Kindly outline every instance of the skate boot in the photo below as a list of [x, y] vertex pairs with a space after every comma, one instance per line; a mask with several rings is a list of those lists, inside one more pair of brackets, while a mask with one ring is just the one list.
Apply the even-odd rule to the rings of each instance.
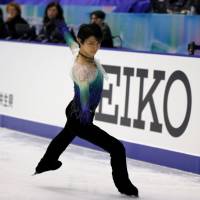
[[138, 189], [131, 183], [127, 185], [127, 186], [120, 189], [118, 189], [120, 193], [130, 196], [133, 196], [138, 197], [139, 196], [138, 191]]
[[41, 159], [41, 160], [38, 164], [35, 170], [35, 174], [37, 174], [42, 173], [46, 171], [55, 170], [61, 167], [62, 163], [63, 162], [56, 160], [58, 161], [46, 161], [43, 159]]

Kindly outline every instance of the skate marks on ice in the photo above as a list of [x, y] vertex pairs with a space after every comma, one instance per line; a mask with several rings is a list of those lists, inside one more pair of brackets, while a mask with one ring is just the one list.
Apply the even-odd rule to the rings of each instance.
[[[134, 199], [134, 197], [128, 197], [119, 193], [113, 184], [109, 159], [109, 155], [103, 152], [96, 151], [80, 147], [71, 144], [61, 156], [60, 159], [63, 163], [62, 167], [55, 171], [46, 172], [35, 176], [31, 176], [34, 172], [37, 163], [45, 151], [50, 140], [48, 139], [27, 134], [8, 129], [0, 128], [0, 200], [53, 200], [57, 199], [62, 200], [75, 200], [79, 199], [88, 200], [103, 200]], [[200, 200], [200, 176], [195, 174], [183, 172], [181, 171], [130, 159], [127, 159], [129, 175], [134, 184], [139, 188], [139, 199], [150, 200], [166, 200], [170, 199], [191, 200]]]

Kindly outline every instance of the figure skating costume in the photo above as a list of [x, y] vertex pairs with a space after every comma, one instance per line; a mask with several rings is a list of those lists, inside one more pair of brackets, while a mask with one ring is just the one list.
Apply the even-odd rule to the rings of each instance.
[[[55, 170], [59, 168], [62, 164], [58, 159], [62, 153], [71, 142], [77, 136], [90, 142], [100, 147], [110, 154], [111, 160], [112, 174], [114, 182], [119, 192], [127, 195], [131, 195], [138, 196], [138, 191], [136, 187], [132, 184], [128, 176], [126, 161], [126, 156], [125, 149], [123, 145], [120, 141], [106, 133], [106, 132], [93, 124], [93, 120], [96, 108], [100, 101], [103, 88], [103, 78], [107, 76], [104, 69], [96, 59], [95, 60], [96, 67], [92, 68], [74, 62], [71, 75], [74, 83], [74, 97], [68, 105], [66, 109], [66, 113], [67, 121], [63, 129], [51, 142], [48, 147], [46, 152], [43, 157], [38, 164], [36, 168], [36, 173], [41, 173], [50, 170]], [[67, 28], [64, 28], [64, 33], [67, 44], [69, 45], [73, 53], [76, 57], [79, 51], [78, 46], [74, 41], [69, 32]]]

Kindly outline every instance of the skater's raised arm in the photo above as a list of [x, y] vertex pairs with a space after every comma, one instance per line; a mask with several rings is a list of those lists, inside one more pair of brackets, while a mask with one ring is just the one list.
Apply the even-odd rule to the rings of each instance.
[[69, 27], [64, 23], [60, 23], [59, 26], [60, 31], [62, 34], [64, 38], [66, 43], [70, 48], [73, 54], [74, 55], [77, 51], [78, 49], [79, 51], [79, 46], [75, 40], [74, 39], [71, 32], [70, 31]]

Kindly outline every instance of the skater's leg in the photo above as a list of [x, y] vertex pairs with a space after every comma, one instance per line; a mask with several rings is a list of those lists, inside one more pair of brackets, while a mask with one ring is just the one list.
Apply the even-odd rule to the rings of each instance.
[[120, 141], [113, 137], [108, 134], [104, 131], [98, 127], [92, 124], [81, 130], [81, 132], [77, 131], [77, 135], [82, 138], [100, 147], [106, 151], [110, 153], [111, 159], [112, 173], [114, 182], [116, 186], [120, 192], [125, 194], [130, 195], [138, 196], [138, 191], [136, 187], [132, 184], [128, 176], [126, 160], [126, 156], [125, 149], [123, 145]]
[[72, 133], [69, 128], [68, 123], [67, 123], [63, 129], [61, 131], [50, 143], [47, 149], [45, 154], [44, 154], [43, 158], [49, 160], [58, 160], [59, 157], [62, 153], [72, 141], [75, 137], [75, 134]]
[[36, 173], [41, 173], [45, 171], [51, 170], [55, 170], [59, 168], [62, 164], [58, 159], [59, 157], [66, 148], [71, 142], [74, 138], [75, 136], [70, 129], [68, 123], [66, 123], [66, 124], [62, 131], [52, 140], [47, 149], [44, 155], [38, 164], [36, 168]]

